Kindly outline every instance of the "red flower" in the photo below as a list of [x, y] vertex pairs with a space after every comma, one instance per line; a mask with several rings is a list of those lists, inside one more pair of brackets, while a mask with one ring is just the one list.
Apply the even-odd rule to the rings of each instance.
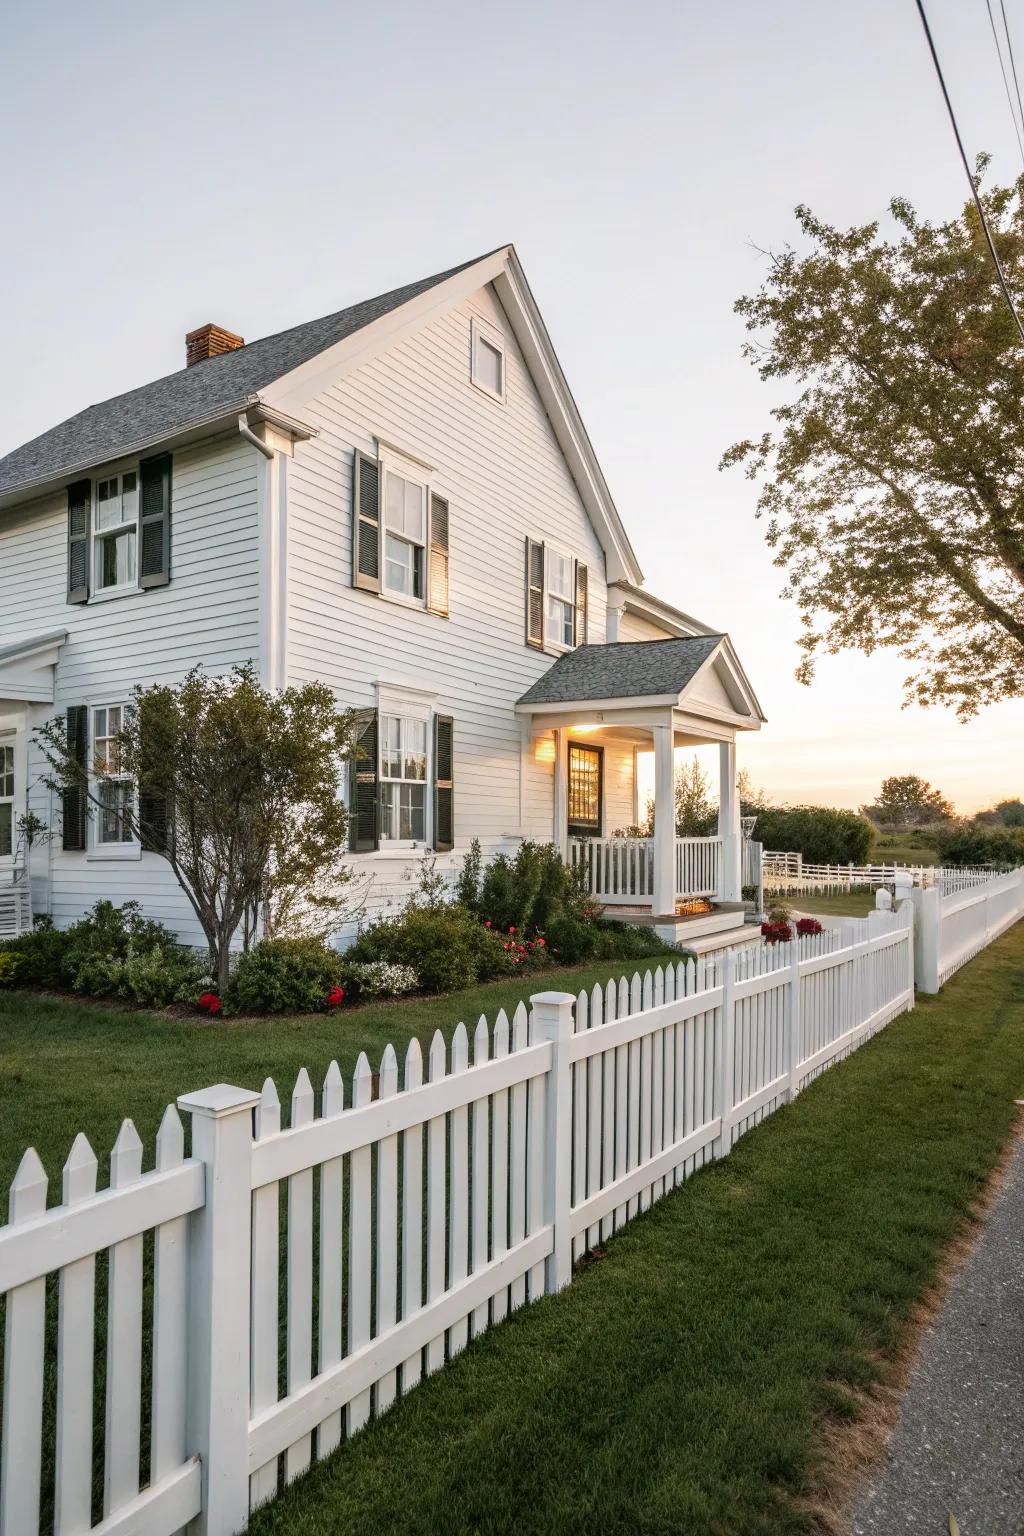
[[486, 929], [492, 929], [492, 920], [486, 919], [483, 925]]
[[508, 942], [503, 943], [503, 951], [507, 952], [514, 947]]
[[509, 926], [508, 931], [509, 935], [515, 935], [517, 931], [515, 926]]
[[823, 931], [823, 926], [816, 918], [810, 917], [801, 917], [796, 924], [796, 931], [799, 936], [809, 936], [821, 934]]
[[334, 984], [330, 989], [326, 998], [326, 1006], [332, 1009], [341, 1005], [345, 995], [344, 988], [338, 984]]
[[206, 991], [198, 997], [198, 1007], [203, 1011], [212, 1016], [219, 1014], [222, 1008], [221, 1000], [218, 994], [212, 991]]
[[521, 944], [517, 947], [520, 954], [526, 954], [526, 947]]
[[788, 942], [793, 938], [792, 930], [788, 922], [783, 921], [774, 923], [770, 922], [762, 923], [761, 928], [762, 935], [767, 943], [772, 944], [783, 942]]
[[543, 936], [538, 935], [534, 942], [537, 947], [541, 948], [545, 947], [545, 940]]

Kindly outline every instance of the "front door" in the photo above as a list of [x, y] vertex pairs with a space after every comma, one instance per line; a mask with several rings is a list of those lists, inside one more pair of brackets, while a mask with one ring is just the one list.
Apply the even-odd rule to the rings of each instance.
[[569, 741], [568, 747], [568, 832], [570, 837], [602, 836], [603, 785], [603, 748]]

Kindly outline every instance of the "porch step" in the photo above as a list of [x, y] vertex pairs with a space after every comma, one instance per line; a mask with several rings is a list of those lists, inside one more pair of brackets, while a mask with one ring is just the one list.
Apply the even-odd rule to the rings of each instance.
[[730, 948], [739, 948], [759, 944], [761, 940], [760, 926], [745, 924], [743, 928], [731, 929], [715, 933], [711, 933], [690, 939], [683, 938], [680, 942], [699, 955]]

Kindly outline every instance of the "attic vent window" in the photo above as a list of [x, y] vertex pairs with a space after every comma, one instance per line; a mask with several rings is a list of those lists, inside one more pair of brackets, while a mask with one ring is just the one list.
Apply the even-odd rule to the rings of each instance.
[[505, 359], [503, 343], [497, 334], [486, 330], [474, 319], [472, 323], [471, 348], [471, 376], [473, 384], [496, 399], [505, 401]]

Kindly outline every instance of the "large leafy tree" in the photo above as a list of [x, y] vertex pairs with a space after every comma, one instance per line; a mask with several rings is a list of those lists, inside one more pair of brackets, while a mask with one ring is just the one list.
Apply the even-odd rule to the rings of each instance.
[[941, 793], [919, 775], [892, 775], [883, 780], [876, 802], [864, 810], [874, 821], [888, 825], [905, 828], [926, 825], [933, 822], [949, 820], [953, 815], [953, 806]]
[[[908, 701], [952, 705], [964, 719], [989, 702], [1024, 693], [1024, 347], [998, 287], [974, 204], [946, 223], [930, 224], [899, 197], [890, 204], [891, 224], [835, 228], [802, 206], [795, 211], [805, 248], [773, 254], [761, 289], [736, 304], [752, 335], [745, 351], [763, 379], [786, 389], [786, 398], [772, 410], [776, 429], [728, 449], [722, 464], [742, 463], [761, 484], [758, 509], [803, 620], [801, 680], [809, 681], [817, 653], [892, 646], [913, 663], [906, 685]], [[1011, 291], [1024, 296], [1024, 184], [1024, 178], [981, 194]]]
[[58, 716], [40, 728], [36, 737], [50, 766], [50, 785], [59, 791], [84, 796], [93, 812], [102, 804], [102, 785], [113, 777], [129, 776], [135, 789], [122, 814], [128, 832], [169, 863], [207, 938], [212, 965], [222, 990], [228, 980], [230, 947], [241, 929], [251, 938], [258, 914], [271, 931], [301, 931], [325, 922], [331, 927], [343, 898], [345, 875], [340, 862], [347, 840], [347, 815], [339, 790], [340, 767], [352, 751], [351, 715], [338, 709], [330, 689], [316, 682], [275, 692], [263, 688], [250, 664], [213, 676], [196, 667], [178, 684], [135, 688], [124, 716], [124, 724], [108, 761], [83, 763], [69, 746], [64, 717]]

